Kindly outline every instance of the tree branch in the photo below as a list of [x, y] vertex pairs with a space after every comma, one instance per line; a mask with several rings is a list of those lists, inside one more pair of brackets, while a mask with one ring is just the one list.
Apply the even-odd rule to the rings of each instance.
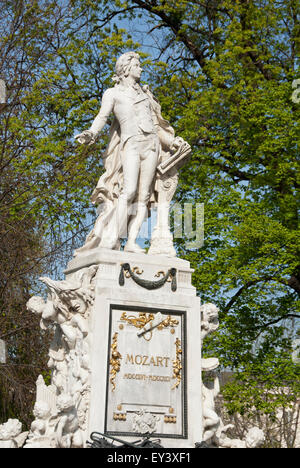
[[254, 328], [256, 331], [256, 329], [260, 330], [258, 334], [256, 335], [255, 339], [257, 339], [263, 331], [264, 329], [281, 321], [287, 319], [298, 318], [299, 320], [300, 316], [299, 314], [287, 314], [285, 315], [280, 317], [269, 322], [267, 322]]
[[181, 39], [181, 40], [192, 54], [195, 60], [197, 61], [201, 68], [205, 68], [206, 64], [205, 59], [205, 53], [206, 47], [202, 50], [195, 45], [190, 39], [187, 34], [180, 30], [181, 24], [166, 14], [164, 11], [155, 9], [154, 5], [149, 3], [142, 0], [133, 0], [133, 2], [143, 9], [161, 18], [167, 26], [171, 29], [175, 36]]
[[223, 310], [226, 314], [229, 310], [241, 295], [242, 293], [250, 287], [263, 281], [270, 281], [274, 280], [274, 277], [270, 276], [266, 277], [265, 277], [250, 281], [249, 281], [242, 286], [233, 297], [232, 297]]

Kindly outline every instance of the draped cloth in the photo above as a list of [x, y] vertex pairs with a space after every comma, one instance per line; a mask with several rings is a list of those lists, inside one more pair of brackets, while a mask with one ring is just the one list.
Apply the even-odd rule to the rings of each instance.
[[[123, 188], [123, 170], [120, 156], [125, 142], [121, 140], [120, 127], [116, 117], [111, 126], [108, 145], [102, 157], [105, 170], [92, 194], [91, 200], [93, 204], [99, 205], [100, 211], [99, 215], [92, 230], [87, 237], [84, 246], [76, 250], [75, 255], [79, 252], [88, 250], [102, 245], [102, 240], [105, 247], [105, 239], [110, 240], [114, 235], [117, 239], [114, 249], [119, 249], [120, 245], [118, 231], [118, 222], [116, 212], [117, 204]], [[147, 85], [142, 88], [149, 98], [152, 111], [153, 119], [155, 124], [160, 142], [158, 166], [168, 152], [174, 138], [174, 129], [170, 126], [169, 122], [162, 117], [161, 112], [161, 108], [158, 102], [150, 91]], [[155, 195], [157, 177], [155, 174], [154, 178], [150, 203], [154, 201]]]

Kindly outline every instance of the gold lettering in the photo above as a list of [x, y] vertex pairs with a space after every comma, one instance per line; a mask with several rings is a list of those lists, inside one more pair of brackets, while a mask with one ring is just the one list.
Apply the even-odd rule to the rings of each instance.
[[141, 364], [146, 365], [150, 365], [150, 363], [147, 363], [147, 361], [149, 358], [149, 356], [144, 355], [143, 358], [143, 363]]
[[159, 356], [157, 356], [157, 365], [159, 366], [163, 366], [163, 362], [162, 364], [163, 358]]
[[150, 375], [149, 376], [145, 374], [136, 374], [126, 373], [123, 378], [126, 379], [142, 380], [146, 381], [163, 382], [170, 382], [171, 380], [172, 379], [168, 376], [164, 376]]
[[151, 364], [155, 366], [157, 366], [157, 365], [153, 356], [151, 356], [150, 363]]
[[127, 354], [125, 364], [130, 364], [134, 365], [134, 364], [138, 365], [149, 366], [151, 365], [157, 367], [169, 367], [170, 357], [155, 356], [141, 355]]
[[134, 360], [133, 355], [131, 355], [127, 354], [126, 359], [126, 364], [129, 362], [131, 362], [131, 364], [134, 364]]
[[135, 362], [138, 366], [139, 365], [142, 363], [142, 356], [140, 355], [136, 355], [135, 358]]

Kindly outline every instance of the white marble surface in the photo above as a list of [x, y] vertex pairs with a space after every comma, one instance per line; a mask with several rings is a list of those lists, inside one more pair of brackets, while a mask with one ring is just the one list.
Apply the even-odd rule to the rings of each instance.
[[[202, 433], [201, 382], [201, 344], [200, 301], [190, 283], [191, 273], [189, 263], [179, 259], [164, 258], [162, 263], [160, 257], [149, 256], [142, 254], [134, 254], [126, 252], [116, 252], [110, 253], [99, 250], [94, 257], [99, 265], [98, 271], [95, 282], [95, 302], [90, 314], [91, 346], [91, 392], [88, 433], [95, 431], [105, 432], [106, 405], [107, 393], [111, 396], [111, 390], [107, 385], [107, 372], [109, 372], [108, 353], [110, 349], [110, 314], [112, 305], [134, 307], [138, 310], [157, 309], [163, 314], [167, 311], [173, 310], [185, 313], [186, 323], [186, 334], [188, 338], [185, 342], [186, 363], [185, 374], [186, 378], [188, 431], [186, 439], [172, 438], [161, 438], [162, 445], [166, 447], [194, 447], [195, 443], [201, 441]], [[149, 291], [135, 284], [131, 278], [125, 278], [125, 286], [119, 286], [118, 280], [120, 269], [120, 264], [127, 262], [143, 271], [141, 277], [151, 280], [156, 280], [154, 273], [158, 271], [173, 267], [178, 268], [179, 272], [185, 275], [179, 284], [176, 292], [171, 291], [170, 283], [166, 283], [161, 289]], [[147, 407], [139, 406], [140, 410], [146, 412], [157, 405], [164, 405], [162, 399], [168, 396], [155, 394], [154, 389], [151, 405]], [[78, 257], [69, 264], [66, 276], [74, 274], [75, 262], [78, 267], [84, 265], [84, 259]], [[167, 353], [166, 344], [157, 345], [157, 349], [162, 353]], [[134, 351], [134, 341], [128, 338], [128, 351]], [[176, 424], [170, 424], [171, 431], [176, 432]], [[123, 439], [134, 440], [137, 436], [127, 437], [122, 435]], [[121, 380], [118, 374], [115, 381], [120, 385]], [[85, 259], [88, 265], [91, 259], [87, 255]], [[133, 423], [134, 412], [129, 419]], [[124, 390], [128, 392], [128, 386], [124, 386]], [[123, 421], [117, 421], [119, 427]], [[159, 417], [158, 413], [154, 411], [153, 414]], [[121, 345], [126, 348], [126, 342]], [[134, 389], [138, 387], [132, 384]]]
[[[138, 310], [130, 310], [120, 307], [113, 307], [111, 312], [112, 316], [111, 338], [116, 335], [118, 350], [121, 356], [119, 360], [120, 368], [112, 382], [109, 382], [108, 389], [107, 422], [106, 431], [116, 431], [122, 433], [133, 432], [133, 423], [140, 412], [148, 412], [157, 420], [153, 432], [157, 434], [181, 435], [184, 431], [184, 423], [183, 419], [184, 407], [183, 400], [184, 396], [185, 346], [183, 333], [184, 329], [184, 316], [162, 311], [162, 318], [161, 323], [170, 316], [175, 326], [168, 325], [162, 329], [154, 328], [139, 337], [140, 329], [130, 321], [139, 319], [141, 312], [146, 314], [146, 320], [150, 314], [155, 315], [160, 312], [142, 309]], [[176, 343], [177, 339], [181, 345], [182, 352], [180, 358], [182, 370], [179, 374], [179, 381], [174, 375], [173, 363], [176, 359]], [[124, 415], [127, 420], [118, 419], [118, 414]]]
[[180, 137], [175, 137], [174, 130], [162, 116], [160, 106], [147, 86], [141, 86], [140, 81], [142, 71], [139, 55], [131, 50], [118, 58], [115, 68], [115, 86], [106, 90], [103, 95], [100, 110], [89, 129], [84, 131], [75, 137], [80, 144], [93, 144], [106, 124], [111, 113], [115, 116], [111, 127], [109, 144], [103, 156], [105, 169], [92, 195], [92, 202], [101, 206], [101, 210], [93, 228], [82, 247], [77, 250], [75, 254], [90, 250], [98, 246], [118, 250], [121, 238], [128, 237], [125, 250], [141, 254], [142, 250], [136, 242], [142, 223], [147, 216], [150, 204], [158, 204], [158, 222], [152, 239], [151, 254], [165, 254], [173, 257], [176, 256], [168, 220], [169, 206], [178, 182], [178, 167], [183, 164], [191, 150], [190, 146]]
[[[139, 254], [130, 252], [118, 251], [101, 248], [96, 248], [90, 251], [82, 253], [74, 258], [70, 261], [65, 272], [67, 278], [72, 278], [76, 271], [91, 265], [98, 265], [98, 270], [97, 277], [102, 287], [114, 288], [115, 286], [119, 287], [118, 280], [122, 263], [129, 263], [132, 269], [137, 268], [142, 271], [141, 278], [149, 280], [156, 281], [162, 278], [162, 272], [166, 273], [170, 268], [176, 268], [177, 272], [176, 276], [177, 282], [177, 293], [181, 293], [194, 296], [197, 292], [191, 283], [191, 277], [194, 270], [190, 268], [190, 263], [186, 260], [159, 255], [153, 255]], [[135, 292], [141, 292], [141, 287], [136, 284], [131, 278], [125, 278], [125, 283], [126, 289]], [[158, 290], [159, 295], [171, 292], [171, 283], [167, 282], [163, 287]], [[151, 301], [154, 292], [142, 289], [143, 294], [148, 298], [147, 302]]]
[[[31, 298], [26, 307], [34, 313], [40, 315], [42, 328], [56, 324], [56, 331], [49, 353], [49, 366], [52, 370], [51, 386], [46, 386], [41, 376], [37, 383], [37, 401], [34, 411], [35, 419], [32, 424], [26, 447], [81, 447], [93, 432], [114, 432], [121, 435], [122, 439], [135, 440], [139, 428], [159, 437], [163, 447], [193, 447], [202, 440], [201, 324], [200, 301], [191, 282], [192, 270], [189, 263], [181, 259], [119, 251], [111, 251], [100, 248], [78, 256], [70, 262], [66, 271], [66, 280], [54, 281], [49, 278], [40, 279], [47, 285], [49, 292], [47, 301], [37, 297]], [[171, 281], [167, 281], [158, 289], [147, 289], [138, 284], [124, 271], [124, 285], [119, 284], [121, 266], [129, 263], [137, 278], [156, 283], [171, 269], [176, 269], [177, 289], [173, 290]], [[141, 320], [141, 314], [149, 315], [139, 328], [132, 320]], [[144, 383], [139, 379], [127, 378], [129, 374], [143, 374]], [[145, 331], [145, 336], [137, 336]]]

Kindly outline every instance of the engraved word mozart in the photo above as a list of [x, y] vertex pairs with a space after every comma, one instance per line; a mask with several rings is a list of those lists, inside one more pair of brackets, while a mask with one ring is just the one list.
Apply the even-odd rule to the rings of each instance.
[[170, 357], [153, 356], [143, 355], [139, 355], [127, 354], [126, 359], [126, 364], [132, 364], [148, 366], [152, 365], [153, 366], [168, 367], [169, 365]]

